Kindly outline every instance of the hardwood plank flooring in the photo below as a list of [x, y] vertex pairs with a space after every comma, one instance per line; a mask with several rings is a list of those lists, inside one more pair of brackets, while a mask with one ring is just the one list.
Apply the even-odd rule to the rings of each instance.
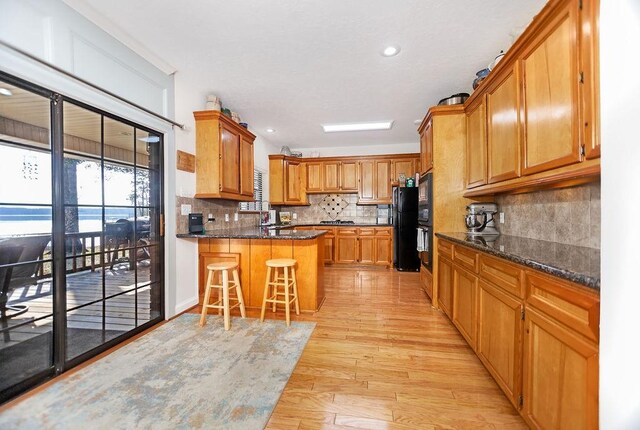
[[[266, 429], [399, 429], [527, 429], [526, 425], [471, 349], [444, 314], [432, 308], [429, 300], [420, 287], [418, 273], [327, 267], [325, 271], [326, 301], [319, 312], [291, 316], [295, 320], [314, 321], [317, 325], [269, 421]], [[275, 314], [267, 310], [267, 318], [284, 319], [284, 311], [280, 310]], [[259, 317], [259, 310], [248, 310], [248, 316]]]

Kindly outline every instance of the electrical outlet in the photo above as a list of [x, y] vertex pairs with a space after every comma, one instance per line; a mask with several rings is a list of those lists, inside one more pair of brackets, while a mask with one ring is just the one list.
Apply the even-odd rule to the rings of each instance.
[[181, 207], [181, 215], [189, 215], [189, 212], [190, 214], [192, 209], [191, 205], [187, 204], [182, 204]]
[[294, 212], [292, 215], [292, 219], [295, 220], [297, 220], [298, 216], [297, 218], [297, 213]]
[[236, 211], [236, 213], [234, 213], [234, 222], [238, 222], [239, 220], [239, 215]]
[[228, 213], [227, 212], [224, 216], [225, 220], [225, 222], [229, 222], [230, 221], [230, 217]]
[[499, 215], [499, 220], [500, 224], [504, 224], [505, 220], [505, 216], [504, 212], [500, 212]]

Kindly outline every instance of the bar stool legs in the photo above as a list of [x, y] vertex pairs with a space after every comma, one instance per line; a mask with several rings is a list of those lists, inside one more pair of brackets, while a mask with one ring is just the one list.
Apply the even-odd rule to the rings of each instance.
[[[237, 263], [212, 263], [206, 266], [208, 271], [207, 282], [205, 288], [205, 293], [199, 325], [203, 327], [206, 323], [206, 316], [209, 308], [217, 309], [219, 314], [222, 312], [224, 316], [224, 324], [225, 330], [229, 330], [230, 326], [230, 310], [236, 307], [240, 307], [240, 311], [243, 318], [247, 317], [240, 283], [238, 273], [238, 267]], [[211, 290], [215, 288], [218, 289], [218, 299], [215, 303], [210, 303], [211, 295]], [[221, 274], [221, 284], [214, 284], [214, 275], [218, 270]], [[230, 297], [230, 288], [235, 289], [236, 297]], [[233, 281], [229, 281], [229, 270], [232, 270]], [[229, 305], [231, 300], [238, 302], [232, 306]]]
[[[266, 261], [267, 269], [267, 276], [264, 289], [263, 300], [261, 311], [261, 321], [264, 321], [265, 314], [267, 303], [271, 303], [272, 312], [276, 312], [277, 304], [285, 304], [285, 317], [287, 326], [290, 326], [291, 303], [294, 303], [296, 314], [300, 314], [295, 268], [296, 260], [290, 259], [274, 259]], [[282, 269], [282, 275], [280, 275], [280, 269]]]

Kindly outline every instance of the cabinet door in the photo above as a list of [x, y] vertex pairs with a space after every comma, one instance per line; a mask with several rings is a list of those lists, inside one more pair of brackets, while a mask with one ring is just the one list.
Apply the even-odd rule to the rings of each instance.
[[501, 291], [497, 288], [480, 280], [478, 292], [478, 328], [477, 351], [479, 357], [512, 403], [515, 407], [519, 409], [519, 397], [521, 393], [522, 343], [523, 329], [522, 311], [523, 306], [521, 301]]
[[285, 199], [286, 203], [297, 203], [302, 202], [301, 174], [301, 166], [300, 162], [287, 160], [285, 163]]
[[392, 194], [391, 175], [391, 161], [375, 161], [375, 182], [374, 198], [377, 203], [391, 203]]
[[307, 165], [306, 175], [307, 177], [307, 192], [319, 192], [323, 191], [323, 178], [322, 174], [323, 170], [323, 163], [319, 162], [308, 162]]
[[359, 236], [358, 241], [359, 253], [358, 262], [362, 264], [375, 264], [375, 238], [372, 236]]
[[361, 161], [359, 167], [360, 176], [359, 193], [359, 202], [368, 202], [374, 200], [374, 180], [375, 176], [374, 163], [373, 161]]
[[416, 172], [414, 169], [414, 163], [413, 159], [405, 159], [401, 160], [392, 160], [392, 184], [398, 185], [399, 181], [399, 175], [404, 174], [405, 178], [415, 177], [414, 176]]
[[357, 234], [342, 234], [341, 235], [339, 231], [336, 237], [336, 246], [335, 253], [336, 251], [335, 262], [338, 263], [354, 263], [358, 261], [358, 257]]
[[375, 239], [375, 265], [383, 265], [389, 267], [393, 264], [392, 239], [392, 234], [391, 229], [376, 228]]
[[358, 181], [357, 162], [353, 161], [341, 162], [340, 175], [340, 186], [342, 191], [358, 191]]
[[511, 68], [504, 75], [498, 85], [488, 90], [486, 98], [487, 112], [488, 175], [488, 183], [493, 183], [518, 177], [520, 176], [520, 163], [521, 140], [519, 110], [519, 81], [517, 71]]
[[422, 167], [422, 173], [425, 173], [432, 169], [433, 165], [433, 119], [431, 119], [426, 125], [421, 136], [421, 145]]
[[253, 141], [249, 140], [242, 135], [240, 138], [240, 193], [244, 196], [253, 197], [254, 191], [254, 162]]
[[599, 20], [600, 0], [582, 2], [582, 8], [580, 12], [580, 23], [579, 28], [580, 34], [581, 70], [583, 74], [583, 81], [580, 86], [581, 92], [582, 107], [581, 118], [578, 123], [582, 126], [583, 141], [586, 149], [586, 159], [600, 158], [600, 137], [599, 110], [600, 106], [599, 53]]
[[221, 148], [220, 169], [220, 191], [231, 193], [240, 194], [240, 137], [238, 133], [221, 122], [220, 127], [221, 140], [220, 141]]
[[323, 162], [323, 191], [327, 192], [336, 191], [340, 190], [340, 161], [331, 161], [329, 162]]
[[450, 261], [440, 257], [438, 261], [438, 281], [437, 285], [438, 289], [438, 304], [445, 314], [452, 318], [453, 298], [453, 267]]
[[477, 321], [476, 316], [477, 300], [476, 302], [478, 278], [473, 274], [455, 265], [453, 269], [454, 274], [453, 305], [453, 315], [452, 320], [463, 336], [474, 350], [476, 350], [476, 337]]
[[334, 261], [335, 240], [335, 236], [332, 234], [325, 234], [324, 237], [324, 264], [333, 264], [335, 260]]
[[527, 306], [525, 320], [524, 371], [523, 385], [523, 416], [532, 428], [553, 429], [598, 429], [598, 349], [596, 345], [588, 341], [541, 313]]
[[523, 55], [522, 64], [524, 80], [524, 174], [528, 174], [548, 170], [580, 161], [580, 144], [578, 136], [578, 100], [577, 37], [576, 10], [578, 2], [565, 2], [566, 6], [545, 27]]
[[467, 114], [467, 135], [466, 170], [467, 188], [473, 188], [487, 183], [487, 152], [486, 129], [486, 122], [485, 101], [483, 97], [481, 102], [471, 109]]

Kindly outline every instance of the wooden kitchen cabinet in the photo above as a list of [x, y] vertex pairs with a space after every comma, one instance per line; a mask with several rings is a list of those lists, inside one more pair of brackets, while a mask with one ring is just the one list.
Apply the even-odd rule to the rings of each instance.
[[337, 228], [336, 238], [335, 261], [337, 263], [353, 264], [358, 262], [358, 257], [359, 253], [358, 246], [358, 237], [356, 229], [346, 228]]
[[315, 227], [314, 230], [325, 230], [328, 232], [323, 236], [324, 240], [324, 264], [333, 264], [335, 261], [335, 250], [336, 244], [335, 233], [335, 229], [331, 228], [319, 227]]
[[453, 270], [453, 304], [452, 321], [474, 351], [476, 350], [477, 330], [477, 299], [478, 279], [476, 275], [466, 270], [454, 265]]
[[494, 378], [514, 406], [519, 409], [519, 403], [522, 390], [522, 364], [523, 306], [522, 301], [481, 280], [479, 284], [478, 295], [478, 324], [477, 355]]
[[358, 238], [358, 264], [367, 264], [371, 265], [375, 264], [375, 239], [373, 235], [370, 236], [368, 235], [365, 236], [361, 235]]
[[466, 176], [467, 188], [473, 188], [487, 183], [487, 151], [486, 128], [486, 118], [485, 99], [483, 97], [478, 100], [474, 106], [470, 106], [467, 112], [467, 130], [466, 161]]
[[213, 111], [194, 112], [196, 123], [196, 198], [218, 198], [249, 201], [253, 199], [253, 144], [255, 136], [219, 112]]
[[323, 191], [329, 192], [333, 192], [340, 191], [340, 161], [332, 161], [330, 162], [323, 162]]
[[361, 162], [359, 167], [360, 175], [360, 187], [358, 204], [391, 204], [391, 160], [368, 160]]
[[242, 135], [240, 137], [240, 194], [249, 197], [253, 200], [254, 194], [254, 159], [253, 140], [248, 139]]
[[423, 124], [423, 128], [419, 128], [420, 138], [421, 157], [420, 160], [420, 173], [421, 175], [426, 173], [433, 168], [433, 123], [432, 119]]
[[520, 103], [519, 88], [520, 82], [517, 67], [506, 70], [500, 78], [495, 80], [491, 87], [487, 89], [486, 101], [487, 117], [487, 139], [488, 183], [493, 183], [519, 177], [521, 164], [520, 156], [521, 150]]
[[438, 261], [438, 304], [445, 314], [451, 319], [453, 316], [452, 312], [453, 308], [453, 267], [452, 262], [442, 257], [441, 255]]
[[524, 369], [523, 388], [523, 406], [522, 415], [530, 426], [537, 429], [598, 429], [598, 346], [538, 311], [527, 307], [525, 317]]
[[340, 176], [340, 185], [342, 191], [357, 192], [358, 190], [358, 165], [357, 161], [341, 161]]
[[544, 27], [539, 34], [527, 47], [521, 61], [524, 79], [524, 164], [523, 173], [529, 174], [580, 162], [580, 142], [578, 136], [578, 79], [576, 42], [578, 38], [577, 31], [577, 6], [575, 2], [565, 2], [565, 6]]
[[306, 182], [307, 177], [305, 164], [297, 159], [293, 159], [280, 155], [271, 155], [269, 158], [269, 200], [271, 204], [282, 205], [307, 205]]
[[391, 162], [387, 160], [382, 161], [375, 161], [375, 169], [376, 175], [375, 180], [375, 202], [381, 204], [391, 204], [392, 195], [391, 176]]
[[419, 160], [409, 159], [399, 159], [397, 160], [392, 160], [391, 172], [392, 185], [399, 186], [399, 175], [404, 174], [405, 178], [415, 178], [415, 173], [421, 169], [415, 167], [418, 162], [419, 164]]
[[[334, 258], [333, 262], [340, 264], [377, 265], [391, 267], [393, 263], [392, 258], [392, 227], [364, 227], [360, 228], [342, 227], [335, 227], [335, 245], [333, 251]], [[326, 251], [325, 256], [329, 255], [329, 250]], [[317, 227], [317, 229], [326, 229], [323, 227]], [[328, 241], [329, 240], [325, 240], [325, 245]]]
[[392, 267], [393, 263], [393, 250], [392, 228], [375, 228], [375, 241], [374, 245], [375, 249], [375, 253], [374, 264], [377, 265]]
[[371, 202], [375, 201], [375, 163], [372, 159], [371, 161], [370, 160], [360, 162], [359, 169], [360, 174], [359, 193], [359, 202]]
[[323, 163], [319, 162], [306, 162], [306, 186], [307, 192], [321, 192], [324, 190], [323, 185]]

